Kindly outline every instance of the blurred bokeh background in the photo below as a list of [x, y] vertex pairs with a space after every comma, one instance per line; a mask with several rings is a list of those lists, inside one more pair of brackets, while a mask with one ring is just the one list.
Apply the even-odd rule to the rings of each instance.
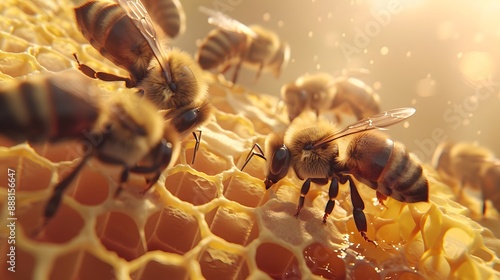
[[401, 141], [424, 161], [429, 161], [437, 143], [442, 140], [449, 140], [475, 142], [489, 148], [500, 156], [498, 124], [500, 115], [500, 0], [467, 1], [463, 0], [368, 0], [364, 1], [290, 0], [259, 1], [241, 0], [211, 0], [181, 1], [187, 15], [187, 28], [185, 33], [172, 41], [173, 45], [180, 47], [194, 54], [196, 50], [196, 42], [204, 38], [213, 27], [207, 24], [207, 16], [197, 10], [200, 5], [221, 11], [247, 25], [258, 24], [275, 31], [291, 45], [291, 60], [279, 79], [275, 79], [270, 73], [263, 73], [258, 81], [254, 82], [255, 72], [244, 69], [240, 72], [239, 83], [258, 91], [278, 96], [281, 86], [306, 73], [326, 72], [338, 76], [342, 69], [368, 69], [370, 74], [357, 76], [376, 89], [381, 98], [382, 110], [410, 106], [417, 108], [417, 113], [406, 124], [393, 126], [388, 132], [393, 138]]

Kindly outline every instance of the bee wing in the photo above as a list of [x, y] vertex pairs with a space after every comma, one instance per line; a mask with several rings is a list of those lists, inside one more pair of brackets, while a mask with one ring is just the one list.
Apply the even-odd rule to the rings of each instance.
[[371, 117], [365, 118], [330, 135], [315, 145], [319, 145], [353, 134], [375, 129], [384, 129], [384, 128], [400, 122], [408, 118], [413, 115], [417, 111], [413, 108], [398, 108], [382, 112]]
[[119, 4], [141, 33], [146, 40], [148, 44], [151, 48], [154, 55], [162, 68], [166, 80], [169, 85], [172, 80], [170, 72], [170, 68], [167, 61], [167, 57], [163, 51], [157, 39], [157, 35], [152, 21], [147, 11], [144, 6], [140, 0], [117, 0]]
[[240, 22], [221, 12], [213, 10], [203, 6], [199, 6], [199, 11], [208, 15], [209, 15], [208, 21], [210, 25], [211, 24], [226, 30], [239, 33], [244, 33], [254, 38], [258, 35], [250, 28], [244, 24]]

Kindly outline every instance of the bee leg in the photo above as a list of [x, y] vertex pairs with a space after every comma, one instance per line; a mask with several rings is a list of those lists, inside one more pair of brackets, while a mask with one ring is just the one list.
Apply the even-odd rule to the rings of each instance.
[[99, 79], [105, 81], [124, 81], [126, 84], [126, 88], [130, 88], [135, 86], [135, 83], [129, 78], [127, 78], [108, 73], [102, 72], [97, 72], [89, 66], [85, 64], [80, 63], [80, 62], [75, 52], [73, 55], [78, 64], [78, 68], [82, 73], [91, 78], [95, 79]]
[[[258, 143], [255, 143], [250, 151], [247, 155], [244, 164], [240, 170], [242, 171], [249, 162], [253, 156], [257, 156], [267, 161], [267, 160], [262, 149]], [[257, 147], [258, 151], [259, 152], [254, 152], [254, 151]]]
[[97, 78], [95, 77], [96, 71], [94, 70], [90, 67], [84, 64], [80, 63], [79, 59], [78, 58], [76, 53], [73, 53], [73, 55], [78, 65], [78, 69], [84, 74], [89, 77], [93, 79]]
[[232, 81], [233, 85], [235, 84], [238, 77], [239, 71], [241, 67], [243, 60], [244, 55], [243, 54], [240, 58], [240, 59], [238, 63], [235, 67], [233, 74]]
[[196, 142], [195, 145], [193, 153], [192, 163], [190, 164], [194, 164], [197, 151], [198, 151], [200, 144], [202, 132], [201, 130], [197, 130], [198, 134], [197, 136], [195, 132], [192, 132], [192, 134]]
[[96, 78], [101, 80], [104, 81], [121, 81], [125, 82], [127, 88], [130, 88], [135, 86], [136, 84], [129, 78], [123, 77], [109, 73], [103, 72], [96, 72], [95, 75]]
[[457, 199], [461, 199], [463, 195], [464, 189], [464, 188], [466, 184], [465, 180], [461, 180], [460, 185], [460, 187]]
[[42, 225], [33, 231], [33, 236], [37, 236], [43, 229], [53, 217], [59, 208], [61, 203], [62, 196], [64, 192], [70, 185], [90, 157], [91, 156], [85, 156], [80, 162], [74, 170], [66, 177], [54, 188], [53, 193], [51, 197], [47, 203], [44, 210], [44, 221]]
[[295, 215], [293, 215], [297, 218], [304, 204], [305, 198], [310, 188], [311, 178], [308, 178], [304, 183], [301, 188], [301, 193], [299, 198], [299, 202], [297, 207], [297, 211]]
[[140, 193], [143, 195], [156, 183], [161, 175], [161, 173], [169, 164], [171, 160], [172, 154], [172, 145], [163, 139], [162, 142], [151, 152], [156, 155], [157, 155], [150, 166], [140, 166], [136, 165], [130, 169], [130, 172], [141, 174], [151, 173], [154, 172], [154, 175], [150, 178], [146, 179], [147, 185], [145, 189]]
[[367, 242], [370, 242], [377, 246], [377, 243], [369, 239], [366, 234], [367, 230], [367, 222], [366, 217], [363, 211], [365, 207], [364, 203], [361, 197], [351, 176], [345, 175], [341, 179], [341, 183], [345, 183], [345, 179], [349, 181], [351, 195], [351, 199], [353, 206], [353, 216], [356, 226], [356, 227], [362, 236]]
[[337, 177], [333, 177], [335, 178], [332, 178], [331, 183], [329, 189], [329, 199], [326, 205], [325, 209], [325, 213], [323, 219], [323, 223], [326, 223], [326, 221], [328, 217], [332, 212], [334, 208], [335, 204], [335, 198], [337, 197], [339, 188], [339, 182]]
[[254, 80], [254, 82], [257, 82], [260, 77], [261, 74], [264, 66], [264, 63], [261, 63], [258, 70], [257, 71], [256, 76]]
[[122, 184], [128, 180], [128, 177], [130, 172], [130, 168], [124, 163], [121, 164], [125, 167], [124, 168], [120, 177], [120, 181], [118, 186], [115, 192], [114, 196], [115, 198], [119, 196], [123, 190]]
[[487, 208], [486, 198], [485, 193], [485, 189], [483, 184], [481, 182], [481, 188], [482, 204], [482, 213], [483, 217], [485, 216]]

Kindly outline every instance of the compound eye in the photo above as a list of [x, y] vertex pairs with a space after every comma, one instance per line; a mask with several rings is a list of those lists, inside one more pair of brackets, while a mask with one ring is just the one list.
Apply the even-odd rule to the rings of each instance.
[[284, 145], [278, 149], [274, 152], [270, 166], [270, 172], [275, 175], [282, 175], [282, 173], [285, 173], [285, 176], [288, 170], [288, 166], [290, 159], [290, 154], [287, 148]]
[[195, 109], [190, 109], [185, 111], [177, 116], [173, 119], [173, 123], [179, 133], [182, 133], [189, 130], [194, 127], [197, 123], [198, 122], [200, 109], [198, 108], [193, 108]]

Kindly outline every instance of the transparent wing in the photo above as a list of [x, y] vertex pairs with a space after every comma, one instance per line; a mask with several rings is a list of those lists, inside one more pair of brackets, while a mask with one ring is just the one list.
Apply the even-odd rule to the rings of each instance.
[[345, 136], [366, 131], [376, 129], [384, 129], [384, 128], [400, 122], [408, 118], [413, 115], [417, 111], [413, 108], [399, 108], [382, 112], [371, 117], [365, 118], [355, 123], [340, 130], [326, 138], [320, 143], [317, 143], [318, 145], [338, 139]]
[[244, 24], [240, 22], [221, 12], [213, 10], [203, 6], [199, 6], [199, 11], [208, 15], [209, 16], [208, 21], [211, 24], [226, 30], [239, 33], [244, 33], [254, 38], [258, 35], [250, 28]]
[[152, 21], [144, 6], [140, 0], [117, 0], [119, 4], [141, 33], [148, 43], [152, 50], [154, 55], [158, 61], [164, 73], [165, 79], [169, 85], [172, 81], [170, 70], [170, 66], [169, 68], [167, 57], [163, 51], [161, 46], [157, 39], [157, 35]]

